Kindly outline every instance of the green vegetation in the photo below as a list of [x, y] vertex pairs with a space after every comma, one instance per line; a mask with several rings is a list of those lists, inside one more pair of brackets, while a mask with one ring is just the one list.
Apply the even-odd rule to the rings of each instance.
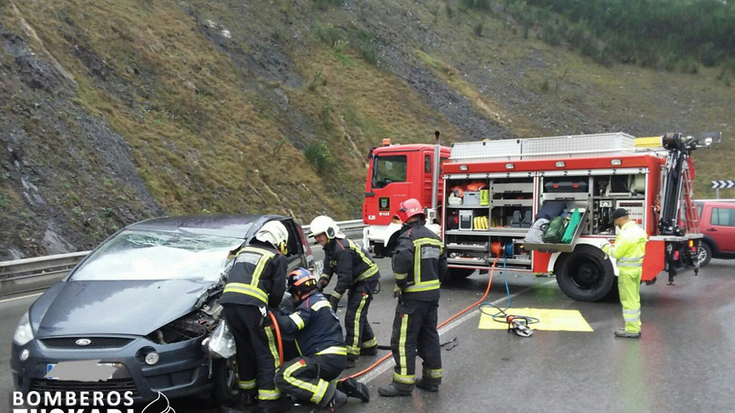
[[636, 63], [642, 66], [665, 69], [671, 71], [678, 69], [686, 73], [697, 73], [692, 59], [705, 66], [725, 65], [729, 68], [730, 62], [735, 60], [735, 2], [718, 0], [593, 0], [504, 0], [505, 8], [526, 28], [538, 28], [538, 37], [552, 45], [558, 45], [565, 41], [573, 48], [603, 64], [608, 64], [614, 61], [625, 63]]
[[460, 4], [464, 7], [469, 9], [484, 10], [489, 10], [491, 2], [490, 0], [460, 0]]
[[322, 141], [314, 141], [305, 149], [304, 154], [306, 159], [311, 166], [320, 173], [326, 173], [334, 170], [334, 161], [326, 142]]
[[482, 34], [484, 26], [484, 22], [479, 22], [474, 28], [473, 32], [476, 37], [482, 37]]
[[314, 0], [314, 5], [316, 9], [323, 11], [327, 10], [330, 6], [338, 6], [342, 4], [342, 0]]
[[[306, 221], [324, 211], [342, 220], [359, 216], [365, 173], [365, 154], [384, 137], [401, 144], [432, 141], [432, 132], [439, 129], [447, 142], [505, 136], [529, 137], [621, 130], [646, 137], [676, 128], [687, 131], [722, 130], [727, 138], [735, 133], [730, 119], [735, 97], [727, 86], [735, 82], [735, 65], [718, 41], [707, 47], [681, 47], [664, 42], [649, 57], [643, 35], [578, 16], [549, 2], [500, 0], [359, 0], [342, 7], [339, 0], [275, 0], [244, 5], [242, 1], [98, 0], [49, 0], [42, 2], [13, 1], [0, 4], [0, 26], [19, 49], [26, 43], [40, 65], [16, 67], [24, 62], [0, 45], [0, 116], [30, 137], [23, 145], [23, 165], [43, 166], [19, 172], [9, 163], [0, 176], [0, 221], [10, 223], [0, 234], [0, 245], [9, 239], [31, 252], [47, 227], [45, 212], [29, 207], [20, 174], [39, 188], [49, 211], [61, 211], [52, 218], [75, 245], [87, 235], [88, 248], [114, 230], [153, 213], [176, 214], [208, 212], [285, 213]], [[707, 180], [729, 178], [733, 140], [714, 150], [696, 152], [697, 195], [711, 194]], [[106, 171], [110, 156], [104, 143], [116, 141], [121, 136], [143, 185], [134, 185]], [[611, 64], [630, 60], [614, 53], [621, 32], [635, 43], [628, 52], [638, 66]], [[48, 63], [52, 56], [73, 79], [67, 88]], [[161, 209], [154, 212], [140, 195], [147, 190]], [[631, 17], [616, 8], [613, 18], [625, 24]], [[54, 92], [26, 85], [47, 82]], [[586, 0], [590, 3], [611, 4], [611, 0]], [[91, 132], [106, 139], [87, 139]], [[633, 11], [642, 0], [631, 0]], [[0, 142], [9, 134], [0, 129]]]

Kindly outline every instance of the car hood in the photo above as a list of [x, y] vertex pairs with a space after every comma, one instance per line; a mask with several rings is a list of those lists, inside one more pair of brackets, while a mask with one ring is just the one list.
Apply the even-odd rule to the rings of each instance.
[[158, 328], [192, 311], [200, 292], [208, 288], [211, 284], [203, 281], [179, 280], [153, 281], [76, 281], [62, 282], [55, 285], [34, 303], [30, 311], [31, 322], [35, 329], [37, 337], [103, 334], [146, 335]]

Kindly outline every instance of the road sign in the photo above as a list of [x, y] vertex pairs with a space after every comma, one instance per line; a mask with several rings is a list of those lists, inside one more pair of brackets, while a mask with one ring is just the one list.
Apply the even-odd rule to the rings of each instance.
[[729, 188], [735, 188], [735, 180], [715, 180], [717, 181], [712, 181], [712, 188], [714, 189]]

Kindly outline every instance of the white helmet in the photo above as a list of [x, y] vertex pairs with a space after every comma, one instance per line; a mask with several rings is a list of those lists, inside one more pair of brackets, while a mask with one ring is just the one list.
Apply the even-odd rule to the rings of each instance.
[[287, 229], [280, 221], [269, 221], [262, 226], [255, 235], [255, 239], [271, 244], [285, 254], [287, 252], [287, 248], [286, 248], [289, 235]]
[[328, 239], [338, 238], [342, 239], [345, 238], [345, 235], [339, 231], [339, 228], [336, 222], [331, 218], [327, 216], [318, 216], [312, 220], [310, 225], [310, 229], [312, 236], [315, 236], [324, 233]]

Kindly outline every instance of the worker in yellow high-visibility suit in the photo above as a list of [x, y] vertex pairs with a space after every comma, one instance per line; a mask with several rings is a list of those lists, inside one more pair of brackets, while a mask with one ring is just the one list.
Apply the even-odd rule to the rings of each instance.
[[625, 322], [625, 328], [616, 330], [615, 337], [628, 338], [641, 338], [641, 327], [640, 286], [647, 239], [647, 233], [633, 221], [629, 217], [628, 212], [622, 208], [617, 208], [612, 215], [613, 224], [621, 229], [613, 247], [608, 243], [603, 246], [603, 251], [616, 259], [619, 272], [618, 283], [619, 294], [623, 310], [623, 315]]

